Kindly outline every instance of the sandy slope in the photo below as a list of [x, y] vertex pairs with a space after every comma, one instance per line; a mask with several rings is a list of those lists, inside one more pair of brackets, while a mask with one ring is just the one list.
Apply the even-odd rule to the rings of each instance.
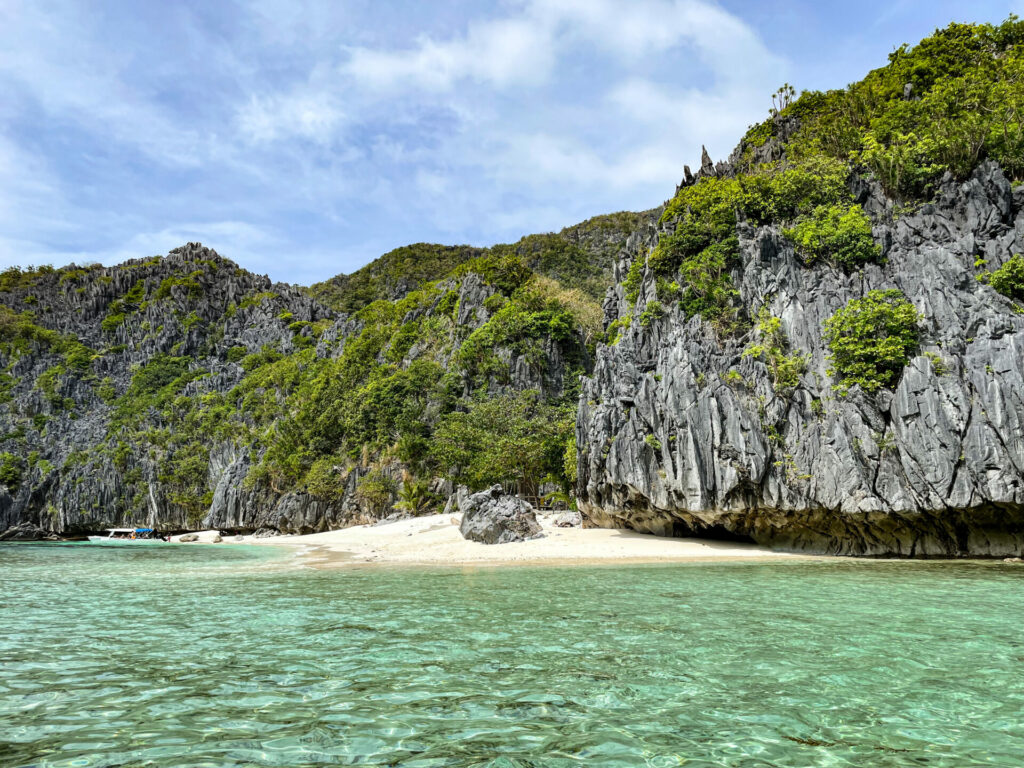
[[[251, 537], [227, 537], [224, 542], [296, 547], [304, 554], [306, 562], [323, 567], [376, 563], [439, 565], [475, 564], [480, 565], [562, 563], [705, 561], [762, 558], [793, 558], [798, 556], [775, 552], [752, 545], [691, 539], [671, 539], [621, 530], [564, 528], [552, 527], [550, 518], [540, 517], [545, 537], [525, 542], [496, 545], [486, 545], [465, 540], [458, 530], [458, 515], [433, 515], [372, 526], [360, 526], [322, 533], [255, 539]], [[208, 541], [214, 532], [204, 532], [199, 538]]]

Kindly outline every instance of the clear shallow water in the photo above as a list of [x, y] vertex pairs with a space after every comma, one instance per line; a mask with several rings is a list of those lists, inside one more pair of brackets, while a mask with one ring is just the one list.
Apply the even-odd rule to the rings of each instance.
[[1021, 766], [1024, 754], [1024, 567], [998, 564], [906, 563], [798, 563], [535, 569], [294, 571], [265, 568], [277, 550], [236, 547], [109, 549], [77, 545], [1, 545], [0, 561], [0, 766], [295, 766], [345, 764], [420, 766]]

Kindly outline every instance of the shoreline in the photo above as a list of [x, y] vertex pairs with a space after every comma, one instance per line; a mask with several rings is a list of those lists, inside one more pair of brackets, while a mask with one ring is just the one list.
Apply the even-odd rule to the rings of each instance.
[[[560, 528], [553, 525], [554, 516], [538, 516], [544, 536], [523, 542], [489, 545], [464, 539], [459, 530], [460, 514], [437, 514], [389, 522], [356, 526], [321, 533], [257, 538], [251, 535], [224, 538], [222, 543], [293, 548], [303, 565], [319, 569], [331, 569], [380, 566], [468, 566], [491, 567], [515, 566], [630, 565], [675, 563], [706, 563], [835, 559], [821, 556], [779, 552], [753, 544], [689, 538], [669, 538], [622, 529], [586, 528]], [[211, 543], [217, 531], [202, 531], [196, 544]]]

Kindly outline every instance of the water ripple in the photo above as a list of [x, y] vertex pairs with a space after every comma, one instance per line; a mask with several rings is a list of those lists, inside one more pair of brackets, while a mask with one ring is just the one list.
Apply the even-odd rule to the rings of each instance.
[[256, 548], [179, 548], [141, 553], [68, 546], [12, 545], [0, 547], [0, 722], [0, 765], [16, 767], [95, 766], [657, 766], [1020, 766], [1024, 747], [1023, 569], [996, 564], [806, 563], [555, 569], [294, 572], [263, 567], [271, 554]]

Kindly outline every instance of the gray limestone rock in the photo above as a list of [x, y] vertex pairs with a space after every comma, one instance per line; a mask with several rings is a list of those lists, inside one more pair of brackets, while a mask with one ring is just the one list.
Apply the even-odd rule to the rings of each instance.
[[487, 544], [499, 544], [537, 538], [543, 535], [532, 506], [524, 500], [516, 496], [505, 493], [500, 485], [496, 485], [486, 491], [474, 494], [465, 499], [460, 506], [462, 517], [460, 532], [467, 539]]
[[[793, 391], [776, 391], [766, 364], [742, 353], [754, 336], [725, 336], [666, 301], [664, 316], [646, 326], [633, 321], [615, 346], [599, 346], [594, 372], [584, 382], [577, 419], [579, 502], [589, 525], [630, 528], [665, 535], [706, 535], [741, 538], [789, 550], [860, 555], [933, 556], [1008, 556], [1024, 551], [1024, 318], [1009, 300], [976, 279], [978, 258], [993, 270], [1024, 249], [1024, 211], [998, 165], [985, 161], [966, 181], [945, 180], [934, 203], [894, 219], [893, 204], [870, 178], [854, 178], [851, 188], [875, 223], [874, 235], [885, 251], [885, 261], [850, 274], [823, 261], [806, 267], [777, 226], [738, 225], [741, 257], [731, 276], [740, 297], [741, 315], [755, 319], [762, 310], [780, 319], [790, 351], [807, 355], [807, 367]], [[834, 312], [871, 289], [901, 289], [923, 315], [920, 348], [893, 389], [870, 396], [855, 388], [844, 398], [835, 388], [822, 327]], [[631, 312], [635, 318], [657, 297], [656, 276], [646, 273], [635, 306], [626, 304], [621, 283], [611, 288], [604, 303], [606, 324]], [[643, 258], [656, 242], [658, 232], [650, 231], [627, 244], [615, 273], [620, 283], [634, 259]]]
[[60, 537], [50, 532], [46, 531], [31, 523], [26, 522], [17, 525], [0, 532], [0, 541], [41, 541], [48, 540], [52, 541], [60, 539]]
[[573, 527], [582, 527], [582, 517], [580, 512], [575, 510], [567, 510], [560, 513], [554, 518], [553, 523], [554, 527], [560, 527], [564, 528]]

